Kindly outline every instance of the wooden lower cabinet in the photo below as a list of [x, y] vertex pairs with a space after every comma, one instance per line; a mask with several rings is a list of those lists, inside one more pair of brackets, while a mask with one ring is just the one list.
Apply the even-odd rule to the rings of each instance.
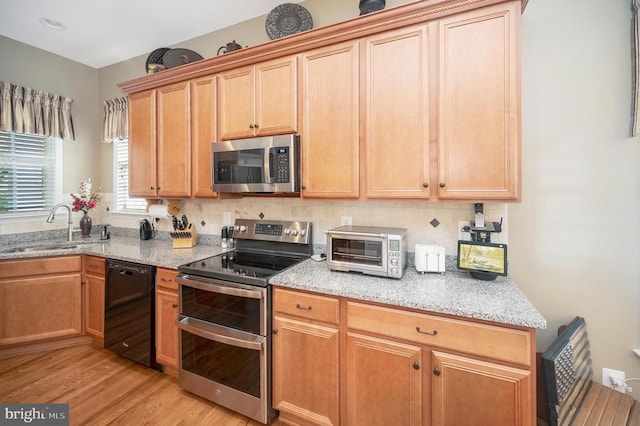
[[105, 258], [90, 256], [84, 256], [83, 261], [83, 265], [84, 277], [83, 281], [84, 285], [84, 315], [85, 333], [93, 337], [95, 343], [103, 347], [104, 342], [104, 330], [105, 288]]
[[274, 336], [273, 380], [274, 386], [273, 406], [281, 412], [281, 417], [285, 419], [290, 415], [298, 424], [339, 425], [339, 380], [338, 363], [339, 333], [337, 328], [318, 325], [276, 316], [274, 320], [274, 329], [278, 331]]
[[274, 403], [284, 423], [298, 425], [410, 425], [457, 426], [462, 425], [535, 426], [535, 330], [477, 322], [457, 317], [444, 316], [276, 287], [274, 291], [273, 379]]
[[0, 263], [0, 346], [38, 342], [56, 338], [78, 336], [82, 335], [82, 291], [81, 256], [59, 257], [4, 261]]
[[346, 382], [346, 424], [355, 426], [360, 425], [405, 425], [418, 426], [422, 425], [422, 377], [421, 356], [422, 350], [419, 346], [395, 342], [383, 339], [351, 333], [347, 333], [346, 344], [346, 366], [345, 370]]
[[178, 286], [175, 280], [178, 271], [170, 269], [158, 268], [156, 272], [156, 361], [165, 366], [166, 372], [176, 376], [179, 362], [179, 348], [178, 329], [175, 323], [177, 317], [179, 313], [178, 296]]
[[531, 372], [498, 364], [440, 352], [432, 351], [433, 367], [432, 387], [433, 395], [433, 426], [481, 425], [504, 426], [513, 426], [532, 425], [530, 417], [524, 414], [531, 412], [530, 384]]

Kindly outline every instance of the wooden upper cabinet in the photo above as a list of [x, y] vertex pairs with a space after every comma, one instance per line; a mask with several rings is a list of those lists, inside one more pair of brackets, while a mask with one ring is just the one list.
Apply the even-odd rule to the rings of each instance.
[[442, 199], [492, 199], [515, 200], [520, 197], [520, 173], [519, 34], [520, 2], [509, 2], [447, 17], [430, 24], [430, 28], [437, 28], [438, 36], [438, 180], [438, 197]]
[[427, 29], [426, 24], [371, 36], [365, 40], [366, 52], [366, 86], [365, 91], [366, 107], [366, 198], [430, 198], [429, 106], [429, 83]]
[[183, 82], [140, 93], [130, 94], [129, 99], [130, 128], [129, 151], [129, 192], [131, 196], [150, 198], [159, 197], [190, 197], [191, 168], [189, 82]]
[[157, 195], [161, 197], [189, 197], [191, 193], [191, 145], [190, 140], [191, 136], [190, 117], [190, 91], [188, 82], [182, 82], [157, 89], [157, 129], [158, 180]]
[[215, 76], [211, 76], [191, 81], [191, 127], [192, 173], [192, 196], [199, 198], [212, 198], [217, 197], [217, 193], [212, 191], [212, 178], [210, 144], [216, 140], [216, 83]]
[[129, 165], [129, 195], [136, 197], [156, 197], [157, 177], [156, 168], [157, 164], [156, 149], [156, 90], [143, 91], [129, 95]]
[[235, 69], [221, 73], [218, 78], [218, 93], [219, 137], [222, 140], [297, 132], [297, 56], [292, 56], [262, 63], [252, 66]]
[[301, 167], [302, 171], [301, 193], [304, 198], [359, 198], [359, 88], [358, 41], [352, 41], [310, 51], [302, 55], [302, 97]]

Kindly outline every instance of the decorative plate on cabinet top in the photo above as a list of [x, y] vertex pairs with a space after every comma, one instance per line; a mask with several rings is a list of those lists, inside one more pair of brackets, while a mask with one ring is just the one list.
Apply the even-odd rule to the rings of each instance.
[[204, 59], [200, 54], [191, 50], [182, 48], [175, 48], [167, 51], [163, 56], [163, 63], [167, 68], [171, 68], [183, 65]]
[[269, 14], [266, 19], [265, 26], [268, 36], [272, 39], [276, 39], [301, 32], [309, 30], [313, 28], [313, 21], [311, 16], [307, 9], [297, 4], [289, 3], [284, 3], [274, 8]]

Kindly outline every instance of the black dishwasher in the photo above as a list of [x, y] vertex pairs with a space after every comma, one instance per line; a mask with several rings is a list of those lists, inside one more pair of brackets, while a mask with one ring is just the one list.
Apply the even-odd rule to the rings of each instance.
[[155, 369], [162, 370], [162, 366], [156, 363], [155, 348], [155, 267], [151, 266], [110, 259], [106, 259], [104, 347], [126, 358]]

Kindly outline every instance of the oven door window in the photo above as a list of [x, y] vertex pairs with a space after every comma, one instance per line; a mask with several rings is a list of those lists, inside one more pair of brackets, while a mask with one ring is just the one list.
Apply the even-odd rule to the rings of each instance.
[[249, 349], [215, 341], [196, 335], [181, 329], [181, 345], [182, 369], [228, 387], [256, 397], [260, 399], [261, 377], [261, 350]]
[[261, 310], [264, 305], [262, 299], [251, 298], [209, 291], [187, 286], [181, 286], [181, 314], [208, 322], [256, 334], [261, 334]]
[[332, 237], [332, 248], [331, 259], [334, 261], [375, 266], [381, 266], [383, 255], [383, 241], [378, 241], [358, 240], [346, 238], [345, 239]]

